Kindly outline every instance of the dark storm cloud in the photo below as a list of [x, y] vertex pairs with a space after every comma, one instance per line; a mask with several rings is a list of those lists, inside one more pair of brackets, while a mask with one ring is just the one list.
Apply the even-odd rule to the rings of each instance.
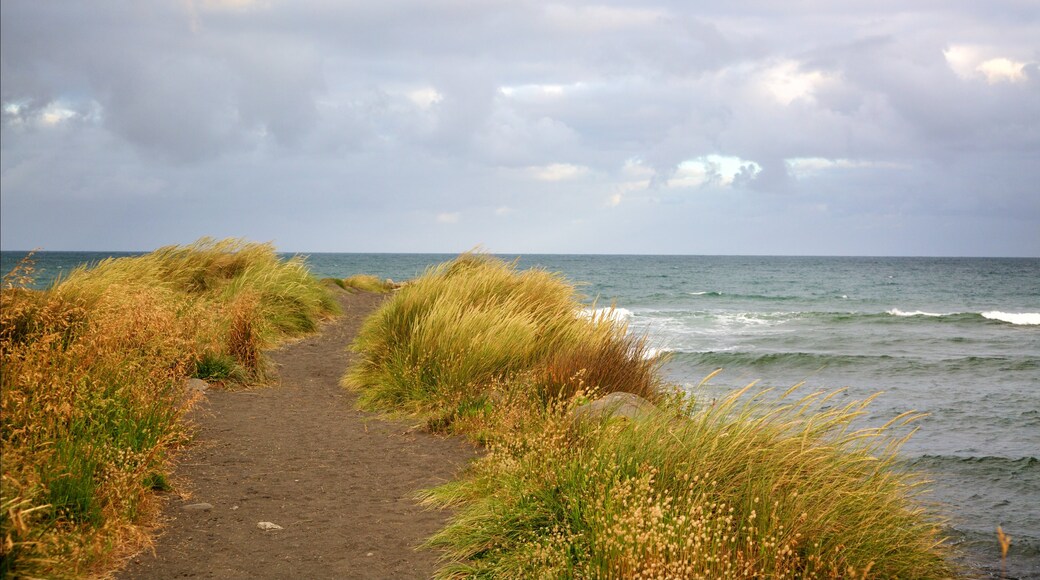
[[[202, 235], [245, 235], [302, 250], [462, 250], [479, 243], [501, 251], [602, 251], [754, 253], [897, 253], [1040, 254], [1040, 44], [1040, 11], [1035, 2], [908, 2], [558, 3], [490, 1], [295, 2], [232, 0], [164, 2], [13, 2], [1, 6], [3, 247], [145, 248]], [[781, 232], [812, 231], [819, 235], [776, 237]]]

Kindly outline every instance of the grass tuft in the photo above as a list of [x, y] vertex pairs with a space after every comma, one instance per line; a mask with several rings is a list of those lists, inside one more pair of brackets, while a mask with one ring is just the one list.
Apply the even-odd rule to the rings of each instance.
[[[748, 387], [719, 402], [704, 406], [669, 390], [659, 379], [658, 361], [607, 312], [589, 316], [574, 288], [559, 276], [539, 270], [518, 271], [515, 266], [484, 255], [469, 254], [431, 269], [396, 293], [364, 325], [353, 347], [362, 360], [345, 375], [343, 384], [359, 391], [362, 406], [422, 418], [430, 430], [463, 434], [487, 446], [487, 453], [461, 478], [421, 494], [427, 505], [459, 508], [455, 516], [427, 544], [447, 551], [439, 578], [501, 577], [616, 578], [944, 578], [952, 575], [938, 521], [919, 508], [920, 479], [900, 469], [897, 454], [918, 415], [906, 414], [875, 430], [852, 427], [871, 400], [836, 405], [835, 393], [812, 393], [796, 399], [794, 389], [770, 404]], [[640, 418], [576, 419], [575, 408], [608, 392], [634, 393], [655, 403], [658, 410]]]
[[522, 374], [536, 377], [523, 383], [545, 401], [574, 394], [575, 384], [567, 379], [580, 371], [586, 372], [585, 382], [589, 387], [630, 392], [652, 400], [658, 398], [657, 362], [643, 356], [644, 342], [627, 336], [626, 328], [605, 316], [583, 316], [584, 308], [574, 287], [557, 275], [540, 270], [517, 271], [516, 266], [480, 254], [465, 254], [456, 260], [431, 269], [399, 291], [363, 325], [353, 347], [362, 359], [343, 380], [345, 385], [360, 391], [362, 404], [375, 409], [426, 412], [442, 409], [446, 403], [468, 404], [461, 395], [478, 395], [488, 384]]

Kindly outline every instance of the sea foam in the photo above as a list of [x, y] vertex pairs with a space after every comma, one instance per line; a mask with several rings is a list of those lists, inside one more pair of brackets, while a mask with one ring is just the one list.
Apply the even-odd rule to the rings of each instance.
[[887, 314], [895, 316], [906, 317], [918, 316], [937, 317], [948, 316], [949, 314], [934, 313], [922, 311], [913, 311], [907, 312], [896, 309], [887, 310]]
[[582, 308], [575, 313], [579, 318], [583, 318], [598, 321], [610, 321], [616, 323], [624, 323], [632, 318], [632, 311], [625, 308], [609, 307], [603, 307], [594, 309], [586, 308]]
[[902, 317], [912, 317], [916, 316], [931, 317], [965, 317], [980, 316], [986, 319], [999, 321], [1009, 323], [1015, 325], [1040, 325], [1040, 313], [1013, 313], [998, 311], [989, 311], [977, 313], [934, 313], [922, 311], [904, 311], [897, 309], [887, 310], [887, 314]]
[[1016, 325], [1040, 325], [1040, 313], [1010, 313], [998, 311], [981, 312], [982, 316], [988, 319], [1006, 322]]

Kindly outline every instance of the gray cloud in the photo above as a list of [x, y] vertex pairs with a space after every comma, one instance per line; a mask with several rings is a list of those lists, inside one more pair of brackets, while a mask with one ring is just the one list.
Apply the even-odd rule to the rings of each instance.
[[1040, 254], [1040, 8], [1026, 0], [988, 3], [829, 2], [645, 3], [401, 1], [370, 3], [203, 0], [145, 4], [114, 1], [83, 3], [13, 0], [0, 5], [0, 74], [2, 78], [2, 247], [143, 249], [207, 234], [273, 239], [287, 250], [457, 251], [482, 243], [495, 251], [726, 253]]

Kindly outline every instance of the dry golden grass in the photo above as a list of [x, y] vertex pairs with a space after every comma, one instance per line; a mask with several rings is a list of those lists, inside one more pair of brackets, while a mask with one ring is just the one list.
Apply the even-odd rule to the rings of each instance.
[[185, 379], [220, 362], [233, 368], [223, 378], [261, 379], [265, 365], [261, 350], [277, 340], [316, 328], [318, 318], [332, 313], [331, 299], [299, 261], [280, 261], [270, 246], [243, 242], [203, 240], [191, 246], [165, 248], [145, 256], [104, 261], [95, 268], [76, 270], [67, 280], [44, 292], [24, 289], [33, 271], [27, 262], [6, 277], [0, 296], [0, 363], [3, 369], [0, 397], [0, 437], [3, 447], [3, 472], [0, 481], [0, 571], [4, 576], [81, 577], [107, 569], [116, 553], [148, 540], [139, 526], [149, 507], [149, 490], [165, 486], [166, 463], [170, 450], [184, 440], [185, 432], [179, 418], [192, 400], [183, 387]]
[[360, 391], [363, 404], [382, 410], [432, 411], [443, 416], [445, 400], [466, 406], [486, 395], [482, 391], [486, 385], [521, 373], [533, 378], [522, 383], [539, 394], [544, 402], [574, 392], [567, 378], [584, 369], [591, 387], [631, 392], [650, 399], [658, 398], [657, 362], [644, 357], [644, 342], [628, 337], [625, 327], [603, 317], [582, 316], [584, 307], [574, 287], [557, 275], [539, 270], [516, 271], [515, 265], [479, 254], [465, 254], [457, 260], [435, 267], [399, 290], [363, 327], [353, 347], [363, 359], [344, 379], [344, 384]]

